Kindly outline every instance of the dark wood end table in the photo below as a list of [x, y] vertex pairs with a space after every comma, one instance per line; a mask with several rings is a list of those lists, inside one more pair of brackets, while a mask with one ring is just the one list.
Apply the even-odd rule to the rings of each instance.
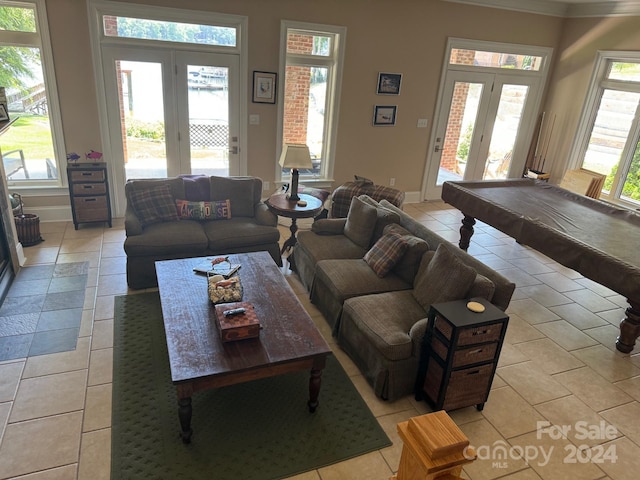
[[323, 204], [321, 200], [313, 196], [306, 194], [299, 194], [300, 200], [305, 201], [307, 205], [303, 206], [298, 205], [297, 201], [289, 199], [286, 193], [277, 193], [272, 195], [266, 200], [266, 204], [276, 215], [284, 217], [291, 218], [292, 223], [290, 229], [291, 234], [290, 238], [285, 241], [281, 250], [281, 254], [294, 247], [296, 243], [297, 219], [302, 218], [309, 218], [314, 217], [322, 210]]

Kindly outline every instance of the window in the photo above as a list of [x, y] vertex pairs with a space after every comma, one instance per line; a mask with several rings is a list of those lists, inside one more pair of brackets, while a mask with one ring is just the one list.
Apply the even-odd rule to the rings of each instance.
[[60, 158], [64, 158], [64, 152], [60, 117], [58, 112], [56, 92], [44, 4], [44, 0], [0, 1], [0, 85], [5, 87], [9, 117], [13, 121], [12, 126], [2, 137], [0, 141], [7, 180], [12, 186], [60, 185]]
[[[308, 144], [312, 159], [313, 168], [300, 170], [301, 180], [327, 180], [331, 178], [333, 171], [334, 146], [337, 126], [337, 112], [346, 29], [342, 27], [304, 24], [284, 21], [282, 25], [282, 50], [284, 70], [280, 75], [284, 80], [281, 90], [283, 101], [280, 108], [281, 147], [285, 144]], [[289, 171], [283, 169], [279, 172], [285, 179]]]
[[578, 158], [573, 163], [606, 176], [601, 198], [627, 204], [637, 209], [640, 203], [640, 52], [599, 52], [574, 148], [572, 158]]
[[236, 47], [237, 28], [167, 21], [119, 16], [103, 15], [103, 27], [105, 36], [112, 37], [153, 40], [204, 45], [212, 45]]

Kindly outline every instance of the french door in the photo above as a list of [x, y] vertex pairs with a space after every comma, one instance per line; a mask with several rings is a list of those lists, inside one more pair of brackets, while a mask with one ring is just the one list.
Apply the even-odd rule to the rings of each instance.
[[240, 174], [239, 157], [239, 56], [227, 54], [215, 54], [158, 48], [104, 47], [103, 52], [103, 66], [110, 147], [114, 159], [113, 180], [116, 210], [115, 215], [122, 215], [124, 208], [124, 184], [130, 178], [158, 178], [183, 174], [201, 174], [224, 176]]
[[524, 167], [536, 105], [537, 91], [537, 81], [525, 75], [499, 74], [482, 72], [448, 71], [446, 78], [435, 130], [435, 135], [431, 155], [426, 198], [439, 198], [443, 182], [447, 180], [469, 180], [502, 179], [521, 175]]
[[441, 198], [442, 184], [448, 180], [477, 180], [519, 177], [523, 174], [541, 100], [542, 90], [548, 74], [552, 51], [548, 48], [528, 45], [508, 44], [456, 38], [450, 38], [447, 43], [435, 117], [432, 130], [421, 192], [423, 199], [437, 199]]

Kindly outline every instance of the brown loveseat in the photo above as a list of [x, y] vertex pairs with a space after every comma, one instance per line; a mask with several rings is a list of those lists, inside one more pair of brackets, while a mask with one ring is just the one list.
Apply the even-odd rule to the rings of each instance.
[[280, 235], [277, 226], [277, 218], [261, 200], [262, 182], [260, 178], [250, 177], [183, 176], [163, 179], [145, 179], [129, 180], [125, 186], [127, 201], [125, 220], [126, 238], [123, 246], [127, 256], [127, 281], [130, 288], [137, 289], [157, 286], [155, 262], [161, 260], [257, 251], [268, 251], [278, 265], [282, 265], [278, 242]]
[[[310, 299], [324, 315], [331, 327], [339, 345], [358, 366], [379, 396], [392, 401], [413, 392], [417, 373], [422, 339], [426, 330], [428, 309], [430, 304], [462, 298], [484, 297], [503, 310], [507, 308], [515, 287], [512, 282], [437, 235], [385, 200], [378, 203], [365, 195], [353, 198], [347, 219], [328, 219], [316, 221], [311, 231], [299, 232], [294, 254], [300, 278], [310, 292]], [[366, 260], [383, 235], [400, 235], [408, 245], [399, 261], [383, 276], [378, 275]]]

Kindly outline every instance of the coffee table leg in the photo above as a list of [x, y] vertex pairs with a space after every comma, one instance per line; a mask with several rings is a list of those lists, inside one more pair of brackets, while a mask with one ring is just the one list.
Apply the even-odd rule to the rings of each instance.
[[191, 397], [186, 397], [182, 398], [179, 398], [178, 402], [179, 406], [178, 414], [181, 427], [181, 433], [180, 433], [183, 443], [190, 443], [191, 439], [192, 432], [193, 432], [190, 426], [191, 424], [192, 412], [192, 401]]
[[318, 400], [321, 384], [322, 369], [319, 369], [314, 367], [311, 371], [309, 386], [309, 397], [308, 406], [311, 413], [315, 412], [319, 404]]

